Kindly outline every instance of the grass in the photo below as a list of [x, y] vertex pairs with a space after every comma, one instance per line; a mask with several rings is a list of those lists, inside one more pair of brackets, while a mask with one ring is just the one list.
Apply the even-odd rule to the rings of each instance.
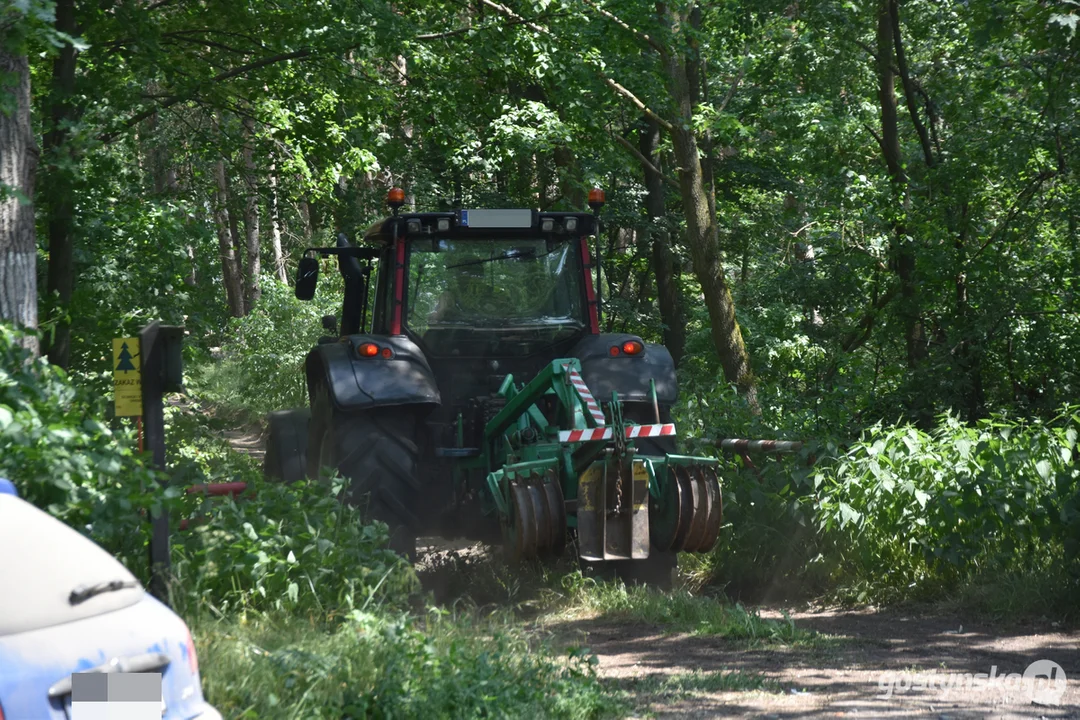
[[202, 677], [207, 698], [228, 718], [381, 718], [404, 717], [457, 718], [488, 717], [598, 718], [622, 716], [629, 709], [615, 691], [606, 688], [595, 675], [595, 661], [582, 653], [560, 654], [546, 646], [534, 646], [524, 633], [510, 625], [435, 612], [419, 617], [375, 613], [357, 613], [346, 622], [333, 627], [290, 615], [233, 616], [224, 620], [194, 619], [192, 630], [198, 642]]
[[702, 693], [762, 691], [775, 693], [781, 691], [780, 685], [762, 674], [748, 673], [737, 670], [721, 670], [719, 671], [698, 671], [687, 673], [655, 674], [627, 679], [621, 684], [625, 690], [641, 698], [647, 697], [656, 700], [671, 701]]
[[628, 587], [620, 583], [596, 581], [574, 573], [563, 577], [563, 583], [568, 591], [565, 603], [552, 609], [550, 618], [554, 620], [593, 617], [607, 620], [658, 625], [669, 631], [757, 642], [800, 643], [812, 639], [813, 635], [796, 627], [790, 618], [780, 621], [763, 618], [756, 612], [709, 597], [696, 595], [684, 590], [661, 592], [645, 587]]

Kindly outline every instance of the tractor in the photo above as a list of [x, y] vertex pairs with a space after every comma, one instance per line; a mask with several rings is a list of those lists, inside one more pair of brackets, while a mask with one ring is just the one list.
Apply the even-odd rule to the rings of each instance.
[[270, 478], [287, 482], [339, 472], [347, 481], [342, 499], [365, 507], [370, 517], [388, 524], [393, 549], [414, 558], [418, 535], [501, 542], [512, 559], [553, 558], [571, 546], [584, 566], [612, 571], [627, 580], [664, 584], [670, 578], [677, 551], [704, 552], [713, 548], [721, 529], [722, 499], [715, 458], [676, 455], [671, 409], [678, 392], [674, 363], [668, 349], [631, 334], [601, 332], [600, 244], [590, 253], [589, 237], [599, 237], [603, 191], [589, 192], [590, 212], [550, 212], [527, 209], [463, 209], [450, 212], [404, 213], [404, 191], [394, 187], [387, 196], [393, 214], [372, 226], [356, 246], [339, 234], [335, 247], [308, 247], [299, 261], [294, 294], [304, 301], [314, 296], [321, 258], [334, 257], [345, 282], [341, 316], [322, 319], [328, 332], [308, 354], [304, 365], [310, 407], [276, 412], [269, 415], [264, 472]]

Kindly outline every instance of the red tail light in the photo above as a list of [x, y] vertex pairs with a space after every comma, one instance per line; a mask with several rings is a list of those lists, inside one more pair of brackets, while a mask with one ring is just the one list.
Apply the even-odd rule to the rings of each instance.
[[620, 348], [617, 346], [612, 346], [609, 351], [609, 354], [613, 357], [618, 356], [620, 353]]
[[643, 345], [641, 342], [634, 340], [623, 342], [622, 347], [622, 352], [628, 355], [635, 355], [639, 354], [644, 350]]
[[373, 343], [362, 343], [357, 349], [358, 355], [363, 358], [369, 358], [377, 356], [379, 353], [379, 347]]

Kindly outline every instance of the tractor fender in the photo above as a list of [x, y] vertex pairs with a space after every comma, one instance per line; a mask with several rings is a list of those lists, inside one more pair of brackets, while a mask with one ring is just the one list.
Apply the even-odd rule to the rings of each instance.
[[[440, 404], [441, 400], [435, 378], [423, 353], [407, 336], [365, 335], [347, 335], [336, 342], [317, 345], [307, 356], [306, 371], [309, 397], [313, 398], [319, 384], [324, 382], [335, 407], [341, 410], [351, 410], [410, 405], [417, 405], [429, 410]], [[369, 343], [378, 346], [378, 353], [371, 357], [361, 357], [359, 347]], [[389, 349], [390, 357], [384, 357], [385, 349]]]
[[[582, 377], [598, 401], [603, 402], [610, 401], [613, 392], [617, 392], [621, 401], [637, 402], [651, 400], [650, 379], [655, 381], [658, 402], [663, 405], [672, 405], [679, 395], [674, 362], [670, 353], [663, 345], [643, 342], [639, 336], [622, 333], [588, 335], [575, 345], [569, 355], [580, 360], [582, 371]], [[621, 348], [629, 340], [643, 343], [644, 349], [639, 355], [612, 354], [612, 348]]]

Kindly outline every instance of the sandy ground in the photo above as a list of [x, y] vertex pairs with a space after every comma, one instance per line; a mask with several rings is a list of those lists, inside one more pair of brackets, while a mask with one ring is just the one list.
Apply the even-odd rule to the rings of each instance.
[[[790, 611], [797, 626], [833, 636], [803, 648], [776, 646], [753, 647], [717, 638], [664, 633], [662, 628], [578, 621], [566, 624], [563, 631], [577, 632], [598, 657], [601, 676], [624, 680], [649, 676], [701, 672], [731, 672], [764, 675], [770, 690], [698, 692], [668, 702], [650, 703], [652, 713], [661, 718], [749, 717], [760, 718], [936, 718], [943, 720], [967, 718], [1080, 718], [1080, 632], [1065, 632], [1052, 626], [1007, 628], [965, 624], [961, 617], [932, 614], [913, 615], [894, 611]], [[1037, 660], [1055, 661], [1068, 679], [1061, 693], [1055, 684], [1007, 676], [1022, 673]], [[783, 618], [777, 609], [762, 608], [762, 616]], [[979, 685], [973, 675], [980, 673], [996, 677]]]
[[261, 464], [265, 454], [265, 440], [262, 427], [253, 426], [229, 430], [222, 432], [223, 438], [228, 441], [231, 447], [236, 451], [245, 453], [251, 456]]

